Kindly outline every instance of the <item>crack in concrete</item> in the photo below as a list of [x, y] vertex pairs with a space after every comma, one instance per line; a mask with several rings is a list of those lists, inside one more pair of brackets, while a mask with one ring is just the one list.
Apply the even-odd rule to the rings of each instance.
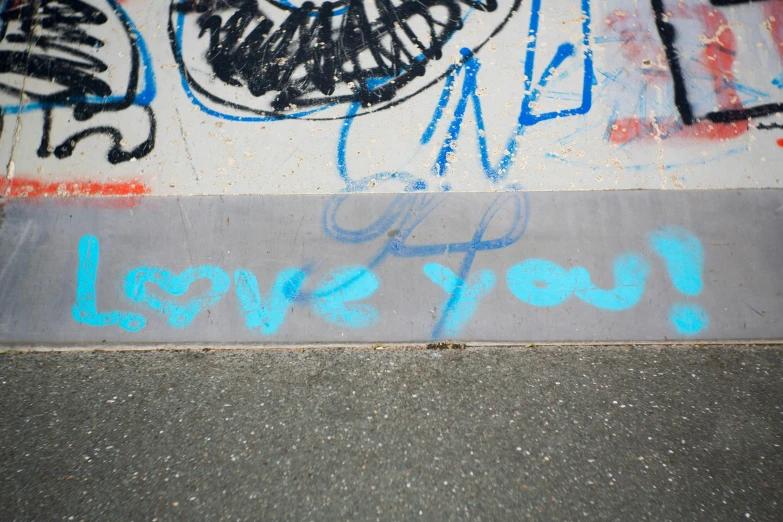
[[175, 111], [177, 116], [177, 119], [183, 142], [187, 156], [188, 161], [196, 181], [200, 179], [196, 171], [192, 155], [189, 149], [189, 146], [185, 134], [180, 113], [177, 107], [175, 107]]
[[[16, 115], [14, 134], [5, 177], [3, 190], [0, 193], [0, 197], [8, 197], [11, 193], [12, 185], [15, 172], [15, 164], [14, 159], [21, 132], [22, 124], [21, 113], [22, 115], [22, 107], [25, 101], [25, 93], [29, 74], [25, 74], [23, 79], [19, 97], [19, 109]], [[40, 17], [41, 5], [40, 0], [34, 0], [33, 5], [34, 17], [32, 23], [32, 37], [29, 41], [26, 56], [28, 69], [29, 71], [29, 63], [32, 50], [40, 36]]]

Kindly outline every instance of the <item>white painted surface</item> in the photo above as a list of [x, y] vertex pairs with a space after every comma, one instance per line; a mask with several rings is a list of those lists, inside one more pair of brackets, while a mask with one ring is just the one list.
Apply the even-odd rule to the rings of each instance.
[[[585, 46], [580, 1], [542, 2], [532, 85], [541, 95], [531, 106], [533, 114], [572, 109], [581, 105], [586, 51], [592, 53], [594, 69], [589, 112], [529, 124], [519, 132], [518, 147], [508, 170], [493, 181], [482, 166], [474, 105], [469, 98], [460, 134], [443, 177], [433, 172], [463, 91], [465, 66], [456, 73], [452, 94], [429, 143], [421, 144], [444, 88], [444, 79], [394, 107], [374, 106], [352, 120], [345, 146], [345, 175], [354, 182], [386, 172], [424, 181], [427, 190], [492, 191], [512, 188], [532, 190], [779, 187], [783, 172], [783, 129], [759, 130], [758, 125], [782, 124], [781, 113], [731, 124], [703, 123], [688, 128], [675, 107], [672, 79], [650, 1], [590, 1], [589, 45]], [[120, 182], [136, 178], [158, 195], [337, 193], [348, 188], [340, 174], [339, 141], [351, 103], [336, 103], [310, 116], [326, 120], [233, 121], [206, 113], [186, 93], [168, 34], [170, 19], [176, 31], [177, 19], [165, 1], [127, 0], [123, 4], [150, 51], [157, 93], [151, 105], [157, 121], [156, 147], [146, 156], [114, 165], [107, 162], [108, 137], [96, 135], [78, 143], [71, 158], [38, 157], [43, 115], [39, 109], [17, 117], [6, 109], [16, 101], [10, 93], [0, 99], [6, 108], [0, 145], [2, 165], [8, 165], [12, 148], [16, 179], [36, 180], [46, 184], [68, 181]], [[733, 108], [783, 102], [783, 63], [781, 41], [783, 2], [774, 0], [717, 8], [699, 0], [665, 1], [668, 18], [677, 30], [679, 54], [695, 116], [724, 107], [730, 97]], [[508, 140], [513, 137], [525, 95], [525, 62], [530, 40], [531, 2], [524, 2], [501, 31], [477, 52], [478, 73], [475, 94], [482, 107], [489, 162], [496, 165], [506, 153]], [[508, 13], [510, 3], [502, 0], [494, 13], [471, 12], [458, 1], [465, 24], [444, 46], [442, 58], [429, 62], [426, 74], [400, 89], [396, 99], [411, 95], [459, 61], [461, 47], [477, 47]], [[199, 37], [193, 14], [183, 20], [183, 61], [211, 94], [268, 109], [272, 95], [253, 97], [244, 86], [230, 87], [215, 78], [204, 57], [208, 35]], [[81, 129], [99, 124], [121, 126], [127, 149], [145, 140], [147, 115], [140, 106], [97, 115], [86, 122], [76, 122], [71, 107], [54, 109], [52, 139], [54, 146]], [[128, 69], [121, 24], [112, 22], [88, 30], [113, 45], [86, 50], [109, 64], [112, 90]], [[545, 89], [535, 87], [563, 43], [574, 45], [574, 52], [551, 76]], [[373, 192], [398, 192], [405, 187], [397, 178], [348, 186]], [[226, 108], [198, 94], [194, 96], [210, 110], [241, 117], [253, 116], [250, 112]], [[258, 3], [278, 27], [282, 20], [281, 11], [265, 0]], [[0, 78], [4, 84], [21, 84], [19, 77], [3, 73]], [[106, 0], [89, 0], [91, 4], [108, 11]], [[7, 37], [0, 44], [0, 52], [13, 48]], [[367, 2], [368, 17], [377, 16], [377, 9]], [[733, 61], [726, 49], [730, 43], [736, 52]], [[15, 194], [6, 179], [6, 194]], [[640, 121], [638, 135], [632, 121]]]

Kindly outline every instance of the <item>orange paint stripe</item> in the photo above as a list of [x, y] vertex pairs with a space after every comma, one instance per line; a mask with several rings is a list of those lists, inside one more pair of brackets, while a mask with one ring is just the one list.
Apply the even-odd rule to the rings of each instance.
[[77, 181], [47, 182], [27, 177], [15, 177], [5, 182], [6, 186], [4, 192], [7, 197], [28, 197], [32, 198], [47, 197], [113, 196], [139, 196], [149, 194], [152, 190], [139, 180], [132, 180], [116, 182]]

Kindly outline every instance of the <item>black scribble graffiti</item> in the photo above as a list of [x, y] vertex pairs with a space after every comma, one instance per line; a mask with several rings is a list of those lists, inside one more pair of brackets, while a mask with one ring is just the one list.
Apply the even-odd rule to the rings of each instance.
[[782, 124], [774, 122], [769, 124], [760, 123], [757, 125], [757, 129], [762, 130], [772, 130], [783, 129], [783, 124]]
[[754, 2], [765, 1], [767, 0], [710, 0], [710, 3], [715, 6], [727, 6], [747, 3]]
[[[657, 30], [665, 49], [665, 53], [672, 77], [674, 92], [674, 102], [684, 124], [692, 125], [703, 119], [716, 123], [729, 123], [766, 116], [776, 113], [783, 112], [783, 103], [770, 103], [749, 107], [731, 108], [708, 112], [702, 116], [694, 115], [693, 108], [689, 100], [689, 94], [677, 47], [678, 32], [670, 21], [663, 0], [650, 0], [655, 17]], [[778, 0], [711, 0], [711, 4], [717, 7], [730, 7], [734, 5]], [[734, 49], [723, 49], [724, 52], [735, 53]]]
[[[115, 0], [9, 0], [0, 14], [0, 94], [16, 103], [2, 103], [2, 116], [39, 110], [44, 114], [41, 142], [37, 152], [40, 158], [53, 154], [58, 158], [70, 157], [81, 140], [96, 135], [107, 135], [111, 142], [107, 157], [110, 163], [115, 164], [146, 156], [154, 149], [156, 122], [149, 104], [154, 96], [154, 86], [144, 81], [144, 90], [140, 92], [140, 67], [142, 59], [137, 35], [125, 14]], [[53, 112], [62, 107], [70, 108], [76, 121], [88, 121], [99, 113], [116, 113], [135, 105], [142, 106], [148, 118], [149, 130], [143, 142], [129, 150], [124, 149], [123, 132], [114, 126], [92, 126], [73, 134], [54, 147], [51, 143]], [[106, 54], [107, 37], [117, 39], [109, 32], [98, 33], [96, 29], [111, 24], [124, 30], [129, 52]], [[118, 60], [127, 60], [128, 76], [117, 79], [110, 68]]]
[[[284, 117], [294, 111], [356, 101], [367, 107], [398, 100], [399, 90], [425, 74], [430, 63], [443, 57], [443, 49], [453, 35], [463, 27], [463, 18], [471, 11], [473, 16], [496, 12], [498, 0], [340, 0], [317, 5], [307, 0], [297, 8], [285, 2], [253, 0], [184, 0], [172, 4], [169, 36], [183, 75], [192, 88], [212, 101], [237, 109], [263, 114], [276, 114]], [[203, 58], [216, 80], [227, 86], [245, 89], [254, 97], [270, 95], [267, 109], [252, 108], [227, 100], [196, 80], [189, 70], [191, 64], [183, 60], [181, 34], [175, 29], [177, 16], [197, 16], [198, 39], [209, 39]], [[501, 30], [520, 4], [522, 0], [509, 0], [503, 8], [509, 11], [489, 37]], [[445, 73], [404, 98], [404, 100], [437, 82]], [[484, 45], [486, 37], [473, 51]]]

